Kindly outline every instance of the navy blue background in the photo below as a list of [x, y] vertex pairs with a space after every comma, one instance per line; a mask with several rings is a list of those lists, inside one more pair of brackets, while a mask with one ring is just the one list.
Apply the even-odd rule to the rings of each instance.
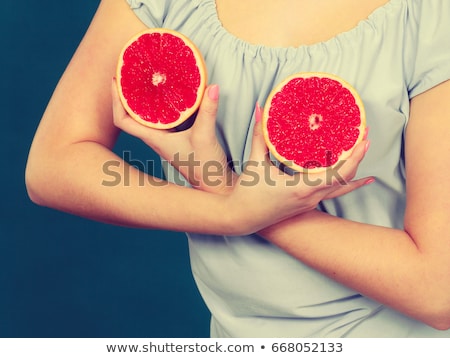
[[[200, 297], [193, 281], [188, 259], [187, 243], [184, 234], [161, 231], [134, 230], [105, 225], [34, 205], [27, 197], [24, 182], [24, 172], [28, 150], [39, 121], [54, 88], [83, 35], [98, 4], [99, 0], [70, 1], [46, 0], [0, 1], [1, 48], [0, 65], [1, 72], [0, 91], [1, 110], [0, 149], [1, 156], [0, 269], [0, 337], [207, 337], [209, 330], [209, 314]], [[123, 135], [117, 148], [118, 152], [130, 150], [133, 159], [157, 159], [152, 152], [137, 140]]]

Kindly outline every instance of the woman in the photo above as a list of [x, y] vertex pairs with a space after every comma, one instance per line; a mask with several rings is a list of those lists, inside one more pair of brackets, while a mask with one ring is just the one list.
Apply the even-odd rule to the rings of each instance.
[[[103, 0], [91, 25], [55, 91], [36, 134], [29, 156], [26, 178], [31, 199], [37, 203], [101, 221], [130, 226], [184, 231], [188, 233], [193, 274], [204, 299], [212, 313], [211, 335], [220, 337], [281, 336], [308, 337], [450, 337], [450, 187], [445, 183], [450, 174], [450, 119], [450, 81], [450, 47], [448, 42], [450, 5], [446, 0], [349, 0], [331, 1], [145, 0]], [[254, 119], [260, 118], [260, 108], [255, 103], [263, 103], [274, 84], [299, 71], [333, 72], [350, 82], [360, 94], [367, 110], [371, 148], [365, 139], [340, 169], [340, 174], [348, 184], [328, 183], [322, 173], [314, 177], [323, 183], [315, 188], [301, 182], [294, 187], [285, 184], [289, 177], [270, 166], [270, 177], [277, 182], [273, 186], [262, 180], [248, 187], [249, 174], [241, 169], [249, 158], [263, 164], [267, 153]], [[170, 133], [146, 129], [130, 119], [120, 105], [112, 78], [120, 50], [131, 36], [148, 27], [167, 27], [185, 33], [199, 48], [205, 57], [211, 82], [193, 128], [183, 132]], [[222, 186], [212, 187], [203, 183], [201, 165], [190, 172], [184, 168], [169, 167], [168, 179], [174, 181], [178, 169], [187, 178], [185, 187], [174, 185], [139, 184], [141, 173], [131, 168], [130, 186], [102, 186], [102, 164], [113, 159], [125, 167], [126, 163], [111, 153], [119, 128], [142, 139], [168, 161], [194, 153], [200, 164], [210, 160], [235, 163], [231, 175], [224, 169]], [[265, 164], [251, 169], [264, 179]], [[53, 187], [45, 185], [51, 175]]]

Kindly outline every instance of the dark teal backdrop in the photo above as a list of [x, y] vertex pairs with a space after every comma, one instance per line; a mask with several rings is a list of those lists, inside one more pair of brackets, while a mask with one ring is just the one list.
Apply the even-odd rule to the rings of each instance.
[[[24, 0], [20, 1], [0, 1], [1, 50], [0, 62], [1, 76], [1, 122], [0, 137], [1, 168], [0, 265], [0, 337], [207, 337], [209, 330], [209, 315], [194, 284], [189, 265], [186, 239], [182, 233], [126, 229], [97, 223], [34, 205], [28, 199], [24, 184], [24, 170], [30, 143], [44, 109], [59, 78], [82, 37], [98, 4], [98, 0], [69, 1], [43, 0]], [[117, 148], [118, 152], [130, 150], [133, 159], [156, 159], [153, 153], [137, 140], [123, 136]]]

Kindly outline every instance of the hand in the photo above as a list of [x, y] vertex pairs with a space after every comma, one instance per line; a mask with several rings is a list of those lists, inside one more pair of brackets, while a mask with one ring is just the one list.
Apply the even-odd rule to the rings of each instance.
[[174, 131], [148, 128], [138, 123], [129, 116], [122, 105], [119, 98], [116, 84], [114, 79], [112, 89], [114, 124], [119, 128], [129, 134], [139, 138], [177, 169], [189, 182], [194, 187], [205, 191], [224, 194], [232, 189], [233, 183], [237, 176], [228, 166], [227, 158], [217, 139], [215, 129], [219, 95], [219, 89], [218, 85], [212, 85], [207, 88], [194, 123], [190, 128], [180, 131]]
[[[261, 124], [255, 123], [252, 148], [249, 160], [242, 173], [237, 180], [232, 193], [228, 197], [231, 207], [230, 211], [236, 215], [236, 223], [237, 227], [249, 228], [248, 232], [256, 232], [266, 227], [284, 220], [315, 209], [320, 201], [337, 197], [343, 195], [372, 182], [374, 178], [365, 178], [354, 180], [358, 166], [368, 149], [367, 132], [363, 141], [355, 147], [350, 157], [341, 165], [336, 167], [336, 172], [325, 171], [317, 173], [297, 173], [293, 175], [286, 174], [272, 164], [268, 158], [268, 150], [264, 141]], [[255, 119], [258, 123], [261, 118], [261, 109], [257, 107]], [[250, 210], [251, 215], [247, 215]]]

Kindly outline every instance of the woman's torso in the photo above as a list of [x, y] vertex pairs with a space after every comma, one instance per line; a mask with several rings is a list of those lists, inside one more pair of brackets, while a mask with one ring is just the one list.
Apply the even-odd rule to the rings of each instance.
[[[376, 177], [376, 182], [340, 198], [321, 203], [321, 209], [331, 214], [366, 223], [402, 229], [405, 204], [405, 180], [403, 150], [403, 134], [409, 117], [409, 98], [437, 81], [434, 77], [425, 84], [419, 81], [421, 74], [417, 66], [418, 28], [411, 19], [420, 17], [421, 0], [366, 1], [364, 6], [353, 0], [319, 2], [334, 6], [325, 13], [330, 18], [337, 12], [347, 13], [334, 4], [359, 7], [356, 12], [346, 14], [345, 21], [336, 22], [329, 27], [327, 21], [311, 14], [316, 1], [248, 2], [221, 0], [216, 2], [212, 0], [129, 0], [137, 15], [149, 26], [168, 27], [182, 32], [194, 41], [205, 57], [210, 83], [219, 83], [221, 90], [217, 134], [236, 172], [240, 173], [243, 164], [249, 155], [255, 102], [264, 103], [273, 86], [295, 72], [313, 71], [334, 73], [353, 85], [360, 94], [365, 105], [370, 132], [371, 148], [358, 171], [358, 177], [371, 175]], [[353, 336], [364, 337], [450, 336], [450, 332], [439, 332], [401, 315], [327, 278], [286, 254], [256, 235], [241, 237], [227, 237], [189, 234], [192, 270], [200, 291], [213, 316], [211, 327], [213, 336], [269, 336], [324, 337]], [[312, 24], [318, 23], [322, 29], [306, 34], [303, 25], [291, 21], [297, 17]], [[252, 7], [259, 7], [254, 22], [239, 22], [239, 13], [251, 16]], [[281, 34], [289, 33], [291, 27], [301, 35], [279, 42]], [[184, 184], [182, 178], [169, 168], [168, 179]], [[433, 0], [432, 11], [438, 14], [443, 1]], [[289, 11], [282, 13], [273, 4], [289, 4]], [[276, 12], [278, 17], [262, 16]], [[302, 14], [302, 3], [309, 10]], [[286, 26], [276, 26], [283, 22], [284, 15]], [[275, 36], [269, 34], [273, 27]]]

